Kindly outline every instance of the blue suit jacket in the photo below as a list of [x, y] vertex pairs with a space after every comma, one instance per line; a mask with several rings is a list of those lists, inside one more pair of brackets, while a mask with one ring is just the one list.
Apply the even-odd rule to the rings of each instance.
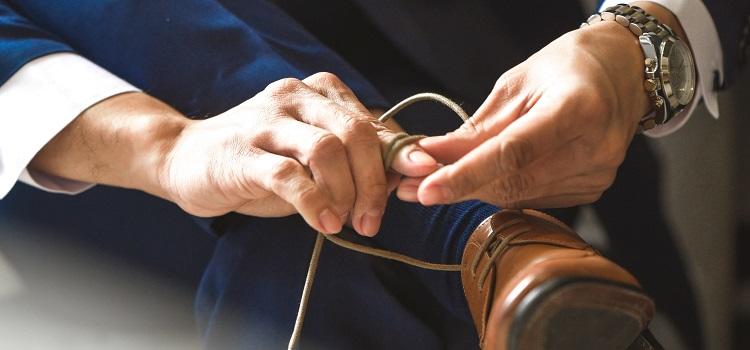
[[4, 82], [18, 69], [32, 59], [53, 52], [75, 51], [138, 87], [170, 104], [187, 115], [201, 117], [215, 115], [247, 99], [275, 80], [286, 77], [303, 78], [319, 71], [330, 71], [340, 76], [368, 106], [382, 106], [386, 104], [371, 85], [337, 55], [322, 45], [274, 5], [262, 0], [237, 0], [123, 1], [83, 0], [65, 1], [43, 0], [23, 0], [19, 1], [0, 1], [0, 83]]
[[[208, 116], [219, 113], [258, 92], [269, 83], [283, 77], [304, 77], [319, 71], [331, 71], [341, 76], [368, 106], [381, 106], [386, 103], [361, 76], [335, 54], [326, 48], [274, 5], [262, 0], [105, 1], [101, 0], [1, 0], [0, 5], [0, 84], [31, 59], [53, 52], [76, 51], [130, 82], [192, 116]], [[403, 51], [435, 76], [444, 77], [446, 85], [472, 90], [472, 85], [461, 78], [490, 65], [477, 62], [462, 65], [460, 53], [466, 50], [490, 50], [483, 56], [489, 59], [502, 56], [513, 61], [524, 58], [513, 46], [522, 46], [534, 37], [546, 37], [545, 31], [560, 31], [559, 24], [575, 21], [571, 15], [577, 12], [544, 5], [544, 0], [501, 2], [482, 0], [468, 2], [453, 0], [355, 0]], [[717, 23], [724, 51], [726, 76], [730, 81], [745, 58], [742, 44], [749, 39], [741, 35], [750, 15], [750, 0], [704, 0]], [[503, 45], [464, 46], [460, 36], [449, 34], [459, 27], [470, 28], [469, 21], [479, 17], [486, 21], [496, 21], [498, 25], [481, 27], [496, 29], [483, 33], [457, 32], [509, 44]], [[525, 26], [519, 31], [523, 13], [532, 13], [547, 26]], [[449, 10], [462, 21], [443, 23], [437, 7]], [[428, 35], [425, 31], [442, 31], [444, 35]], [[571, 2], [570, 8], [577, 8], [577, 2]]]

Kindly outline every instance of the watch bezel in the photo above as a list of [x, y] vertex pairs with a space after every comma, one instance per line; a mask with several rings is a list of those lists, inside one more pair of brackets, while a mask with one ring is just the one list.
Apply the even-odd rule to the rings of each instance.
[[[695, 94], [695, 86], [690, 90], [689, 95], [688, 102], [684, 104], [681, 103], [676, 95], [671, 82], [670, 59], [676, 45], [686, 45], [682, 41], [673, 37], [668, 37], [660, 43], [660, 57], [659, 74], [662, 85], [664, 96], [669, 103], [670, 109], [679, 109], [687, 105], [693, 98]], [[687, 58], [691, 63], [691, 68], [695, 82], [695, 65], [691, 54]], [[685, 48], [689, 51], [688, 47]]]

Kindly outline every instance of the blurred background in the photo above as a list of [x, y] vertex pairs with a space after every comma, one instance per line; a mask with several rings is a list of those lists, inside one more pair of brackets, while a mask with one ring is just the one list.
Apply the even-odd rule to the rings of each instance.
[[[99, 186], [76, 197], [44, 193], [20, 184], [0, 204], [0, 349], [197, 349], [201, 346], [192, 315], [192, 302], [202, 271], [212, 252], [214, 239], [173, 205], [140, 193]], [[672, 136], [649, 141], [662, 163], [663, 194], [667, 220], [673, 228], [696, 288], [708, 349], [750, 349], [750, 180], [750, 123], [743, 101], [750, 96], [750, 72], [745, 71], [738, 84], [721, 95], [721, 118], [715, 121], [702, 107], [684, 128]], [[593, 210], [584, 210], [577, 230], [590, 240], [606, 247], [606, 235]], [[657, 316], [652, 329], [667, 349], [681, 349], [681, 341], [665, 318]], [[640, 203], [621, 203], [622, 208], [636, 207]], [[664, 283], [669, 283], [670, 276], [664, 276]]]

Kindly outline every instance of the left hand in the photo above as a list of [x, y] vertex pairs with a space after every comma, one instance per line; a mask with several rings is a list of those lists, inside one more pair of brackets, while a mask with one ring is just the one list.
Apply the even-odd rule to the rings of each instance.
[[451, 203], [471, 199], [478, 199], [506, 208], [566, 207], [596, 201], [612, 183], [640, 120], [651, 108], [643, 86], [643, 55], [635, 36], [615, 22], [604, 22], [567, 33], [500, 77], [492, 92], [468, 123], [448, 135], [427, 138], [419, 142], [420, 146], [443, 164], [448, 164], [425, 178], [409, 178], [401, 182], [398, 193], [400, 198], [428, 205]]

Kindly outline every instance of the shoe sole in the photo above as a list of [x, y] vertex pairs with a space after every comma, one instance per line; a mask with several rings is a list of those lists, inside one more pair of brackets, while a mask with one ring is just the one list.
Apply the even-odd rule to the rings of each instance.
[[654, 302], [641, 291], [632, 287], [601, 280], [581, 278], [566, 278], [549, 281], [537, 287], [525, 296], [518, 308], [509, 332], [508, 343], [508, 350], [625, 350], [635, 341], [651, 320], [654, 308]]

